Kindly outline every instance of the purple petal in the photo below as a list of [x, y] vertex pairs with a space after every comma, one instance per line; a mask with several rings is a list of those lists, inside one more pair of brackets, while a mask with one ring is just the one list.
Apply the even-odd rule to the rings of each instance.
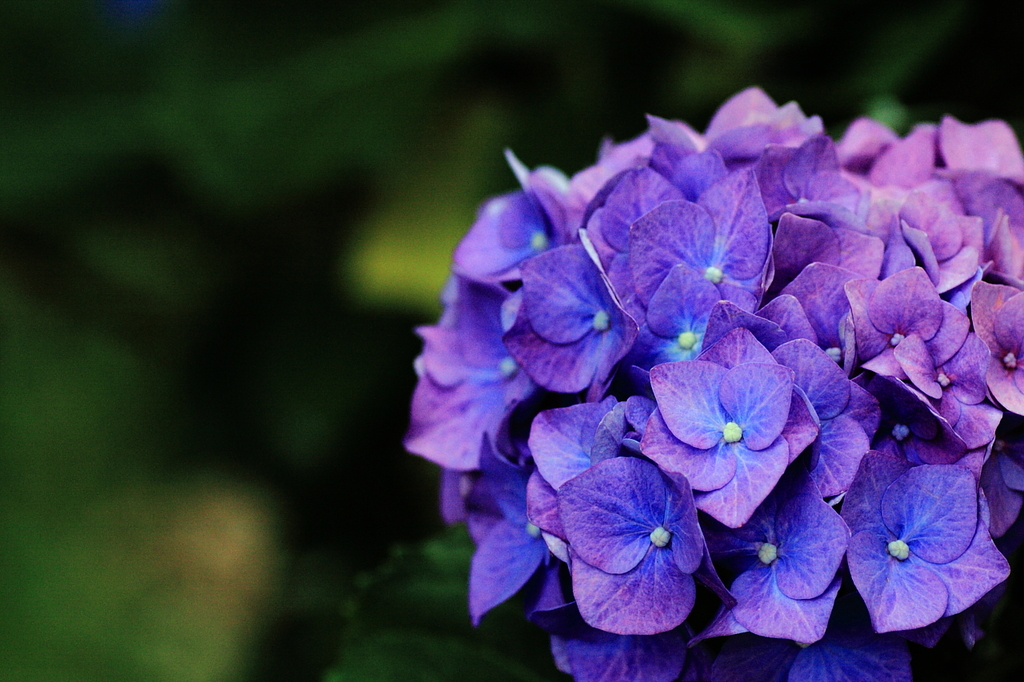
[[910, 655], [905, 640], [894, 635], [874, 637], [868, 644], [854, 648], [843, 647], [828, 638], [801, 651], [790, 669], [790, 679], [805, 682], [860, 682], [867, 679], [876, 682], [912, 682]]
[[842, 516], [853, 533], [870, 528], [881, 534], [885, 530], [880, 511], [882, 495], [888, 486], [912, 466], [905, 459], [897, 459], [880, 452], [869, 452], [862, 460], [856, 476], [843, 502]]
[[711, 217], [703, 207], [687, 201], [670, 201], [661, 204], [635, 222], [630, 232], [629, 247], [631, 268], [637, 293], [646, 305], [673, 266], [684, 263], [692, 272], [692, 278], [703, 277], [703, 272], [712, 262], [714, 253], [715, 225]]
[[760, 363], [771, 364], [775, 361], [771, 354], [754, 336], [747, 328], [739, 327], [728, 332], [714, 344], [706, 345], [698, 360], [707, 361], [728, 369], [745, 363]]
[[487, 611], [511, 597], [523, 587], [539, 566], [548, 552], [544, 542], [529, 533], [525, 526], [501, 522], [490, 531], [478, 547], [471, 562], [469, 585], [469, 610], [474, 625], [478, 625], [480, 620]]
[[735, 280], [749, 279], [757, 276], [763, 269], [771, 247], [771, 229], [760, 194], [754, 172], [748, 170], [734, 173], [713, 184], [700, 198], [698, 202], [710, 215], [716, 228], [715, 251], [721, 254], [722, 271]]
[[850, 531], [840, 516], [814, 492], [794, 496], [783, 504], [777, 517], [778, 557], [775, 567], [775, 575], [778, 586], [784, 595], [792, 599], [803, 600], [816, 598], [828, 588], [839, 567], [849, 541]]
[[673, 629], [684, 621], [692, 609], [696, 592], [693, 577], [680, 571], [668, 551], [653, 551], [649, 557], [629, 572], [622, 574], [606, 573], [575, 556], [571, 562], [573, 591], [583, 619], [591, 626], [612, 633], [626, 635], [653, 635]]
[[933, 359], [925, 343], [920, 336], [915, 334], [908, 336], [893, 349], [893, 357], [914, 385], [917, 388], [931, 398], [938, 399], [942, 398], [942, 388], [936, 381], [937, 375]]
[[798, 339], [779, 346], [771, 354], [781, 364], [793, 370], [795, 376], [794, 381], [803, 391], [813, 406], [818, 417], [823, 420], [831, 419], [841, 413], [846, 407], [849, 401], [851, 385], [845, 374], [833, 360], [818, 347], [809, 341]]
[[967, 609], [1009, 576], [1010, 568], [1006, 559], [991, 540], [988, 529], [990, 520], [986, 501], [983, 494], [979, 499], [979, 521], [976, 534], [968, 550], [956, 560], [949, 563], [935, 566], [933, 570], [949, 587], [949, 603], [944, 615], [953, 615]]
[[879, 155], [871, 169], [869, 176], [872, 183], [878, 186], [894, 185], [900, 187], [911, 188], [930, 179], [935, 167], [936, 145], [936, 126], [927, 124], [918, 124], [907, 137], [894, 143]]
[[798, 275], [796, 279], [785, 287], [781, 293], [793, 295], [801, 304], [817, 336], [819, 346], [827, 349], [831, 347], [840, 349], [844, 346], [840, 340], [839, 329], [840, 320], [849, 312], [850, 306], [844, 286], [849, 281], [857, 278], [857, 274], [845, 269], [819, 263], [812, 263]]
[[736, 454], [736, 471], [731, 481], [720, 488], [696, 496], [697, 507], [730, 528], [736, 528], [746, 523], [756, 508], [768, 495], [785, 470], [789, 460], [789, 449], [785, 440], [779, 438], [769, 447], [759, 451], [751, 451], [740, 443], [730, 445]]
[[977, 524], [977, 496], [975, 479], [968, 469], [957, 466], [926, 465], [913, 468], [894, 481], [881, 497], [881, 508], [883, 522], [894, 535], [908, 544], [912, 553], [931, 563], [946, 563], [960, 556], [972, 542]]
[[530, 325], [534, 332], [552, 343], [563, 344], [575, 342], [594, 331], [594, 315], [601, 310], [610, 316], [612, 306], [596, 267], [580, 245], [570, 245], [545, 252], [522, 264], [524, 307], [528, 310]]
[[604, 572], [620, 574], [635, 568], [654, 547], [649, 534], [664, 523], [667, 509], [667, 487], [656, 467], [639, 459], [623, 457], [606, 460], [588, 469], [562, 485], [558, 492], [560, 514], [569, 544], [587, 563]]
[[853, 418], [845, 414], [821, 423], [820, 440], [816, 442], [813, 452], [814, 467], [810, 470], [810, 476], [825, 497], [837, 495], [849, 489], [862, 459], [869, 450], [870, 441], [862, 426]]
[[562, 539], [566, 536], [561, 522], [556, 491], [543, 477], [538, 470], [535, 470], [528, 480], [526, 493], [527, 515], [529, 521], [541, 529]]
[[693, 448], [675, 437], [663, 419], [660, 410], [656, 410], [651, 417], [641, 443], [641, 451], [665, 471], [684, 475], [697, 490], [712, 490], [720, 488], [730, 481], [735, 475], [737, 460], [734, 449], [722, 441], [710, 449]]
[[770, 351], [789, 340], [785, 332], [774, 322], [744, 310], [730, 301], [722, 300], [714, 304], [709, 314], [703, 342], [707, 348], [716, 343], [727, 333], [733, 329], [742, 327], [751, 332], [760, 344]]
[[634, 221], [664, 201], [685, 199], [683, 194], [658, 173], [648, 168], [640, 168], [625, 172], [605, 201], [604, 206], [596, 210], [590, 218], [587, 224], [588, 229], [595, 229], [606, 242], [616, 251], [623, 252], [628, 251], [629, 229]]
[[952, 116], [944, 116], [941, 122], [939, 133], [939, 142], [942, 155], [948, 167], [955, 170], [976, 171], [985, 171], [1024, 182], [1024, 158], [1021, 153], [1020, 146], [1013, 130], [1004, 120], [990, 120], [971, 125], [962, 123]]
[[651, 636], [625, 636], [593, 631], [583, 637], [566, 640], [564, 645], [569, 671], [577, 682], [671, 682], [677, 679], [689, 657], [685, 642], [677, 630]]
[[835, 599], [842, 581], [837, 577], [819, 597], [808, 599], [793, 599], [787, 596], [779, 589], [772, 571], [766, 567], [746, 571], [734, 580], [731, 589], [738, 601], [732, 612], [736, 620], [751, 632], [760, 636], [790, 639], [802, 643], [814, 643], [824, 636]]
[[[739, 634], [726, 640], [712, 668], [711, 682], [787, 682], [792, 664], [803, 650], [790, 640], [786, 639], [763, 638], [752, 634]], [[794, 679], [810, 679], [804, 677]]]
[[777, 364], [748, 363], [734, 367], [726, 372], [720, 380], [719, 398], [725, 411], [742, 429], [742, 440], [750, 450], [762, 450], [771, 445], [781, 433], [788, 418], [793, 385], [792, 370]]
[[617, 403], [613, 396], [599, 403], [583, 403], [563, 408], [557, 408], [541, 412], [533, 419], [529, 439], [529, 446], [539, 471], [554, 488], [560, 488], [563, 483], [591, 466], [591, 450], [598, 427], [604, 417]]
[[917, 334], [927, 341], [933, 337], [943, 322], [944, 313], [941, 300], [924, 270], [915, 267], [895, 274], [879, 283], [877, 287], [871, 295], [868, 308], [869, 319], [878, 331], [887, 334], [900, 333], [906, 336]]
[[727, 374], [727, 370], [713, 363], [701, 361], [685, 361], [676, 363], [666, 363], [652, 368], [650, 377], [652, 389], [657, 400], [662, 417], [677, 439], [696, 448], [707, 449], [721, 441], [724, 425], [729, 421], [719, 401], [719, 388]]
[[773, 322], [781, 328], [788, 339], [792, 340], [799, 339], [805, 339], [813, 343], [817, 343], [817, 335], [802, 306], [796, 298], [788, 294], [778, 296], [756, 312], [758, 316]]

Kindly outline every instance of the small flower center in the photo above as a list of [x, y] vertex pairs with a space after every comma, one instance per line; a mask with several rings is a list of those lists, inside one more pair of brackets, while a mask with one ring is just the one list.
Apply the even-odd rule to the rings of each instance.
[[705, 269], [704, 278], [714, 284], [720, 283], [724, 274], [722, 270], [714, 266], [710, 266]]
[[507, 356], [499, 362], [498, 367], [499, 370], [504, 377], [509, 378], [516, 374], [519, 368], [519, 367], [513, 358]]
[[900, 333], [896, 333], [891, 336], [889, 343], [892, 347], [896, 346], [905, 339], [904, 335]]
[[672, 537], [672, 533], [661, 526], [659, 526], [650, 533], [650, 539], [651, 543], [660, 548], [666, 547], [669, 543]]
[[677, 341], [678, 345], [684, 350], [692, 350], [695, 346], [697, 342], [697, 335], [691, 331], [687, 331], [679, 334]]
[[805, 649], [811, 645], [811, 643], [807, 643], [799, 642], [794, 641], [794, 642], [799, 648], [804, 649]]
[[1017, 367], [1017, 359], [1013, 352], [1008, 352], [1002, 359], [1002, 363], [1007, 370], [1015, 370]]
[[742, 439], [742, 428], [737, 423], [729, 421], [723, 428], [723, 440], [727, 443], [735, 443]]
[[900, 561], [905, 561], [909, 556], [909, 546], [902, 540], [895, 540], [888, 543], [887, 548], [889, 555]]
[[538, 538], [541, 534], [541, 530], [539, 527], [528, 521], [525, 527], [527, 534], [534, 538]]
[[606, 331], [610, 325], [610, 317], [608, 313], [602, 309], [593, 315], [592, 323], [593, 329], [597, 331]]
[[892, 436], [898, 441], [902, 441], [906, 439], [910, 434], [910, 430], [908, 426], [903, 424], [895, 424], [892, 429]]
[[537, 231], [532, 234], [530, 241], [530, 245], [533, 250], [539, 252], [547, 249], [549, 243], [548, 238], [543, 231]]
[[757, 554], [760, 561], [765, 565], [769, 565], [776, 560], [778, 554], [778, 550], [777, 546], [771, 543], [765, 542], [760, 547]]
[[940, 372], [936, 380], [939, 385], [943, 388], [945, 388], [949, 386], [951, 382], [950, 378], [943, 372]]
[[826, 354], [834, 361], [838, 363], [842, 360], [842, 350], [837, 347], [831, 347], [825, 350]]

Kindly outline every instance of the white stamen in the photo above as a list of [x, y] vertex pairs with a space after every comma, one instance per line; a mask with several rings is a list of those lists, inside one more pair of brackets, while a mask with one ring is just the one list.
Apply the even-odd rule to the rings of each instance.
[[714, 266], [710, 266], [706, 268], [703, 277], [714, 284], [720, 283], [724, 274], [722, 270]]
[[661, 526], [659, 526], [650, 533], [650, 539], [651, 543], [660, 548], [666, 547], [669, 543], [673, 534]]
[[519, 368], [519, 367], [513, 358], [507, 356], [500, 361], [498, 367], [499, 370], [504, 377], [509, 378], [516, 374]]
[[545, 233], [541, 231], [536, 231], [531, 235], [530, 245], [533, 250], [539, 252], [547, 249], [549, 242]]
[[1002, 363], [1006, 369], [1011, 370], [1015, 370], [1017, 367], [1017, 358], [1013, 352], [1008, 352], [1002, 359]]
[[944, 373], [940, 372], [936, 380], [939, 385], [943, 388], [945, 388], [949, 386], [951, 382], [950, 378]]
[[778, 553], [777, 546], [771, 543], [765, 542], [760, 547], [757, 554], [760, 561], [765, 565], [769, 565], [776, 560]]
[[734, 422], [729, 421], [723, 428], [723, 441], [727, 443], [735, 443], [742, 439], [742, 428]]
[[909, 546], [902, 540], [895, 540], [888, 543], [887, 550], [890, 555], [900, 561], [905, 561], [909, 556]]
[[541, 533], [541, 529], [537, 526], [530, 522], [527, 522], [525, 527], [526, 531], [531, 537], [536, 538], [540, 537]]
[[896, 346], [905, 339], [904, 335], [900, 333], [896, 333], [891, 336], [889, 343], [892, 347]]
[[910, 431], [909, 427], [903, 424], [895, 424], [892, 429], [892, 436], [898, 441], [902, 441], [906, 439], [909, 435]]
[[691, 331], [687, 331], [679, 334], [677, 341], [678, 345], [684, 350], [692, 350], [695, 346], [697, 342], [697, 335]]
[[837, 363], [841, 362], [842, 356], [842, 350], [837, 347], [831, 347], [825, 350], [826, 353], [831, 359]]
[[600, 310], [594, 314], [592, 322], [593, 329], [597, 331], [606, 331], [610, 325], [610, 316], [605, 310]]

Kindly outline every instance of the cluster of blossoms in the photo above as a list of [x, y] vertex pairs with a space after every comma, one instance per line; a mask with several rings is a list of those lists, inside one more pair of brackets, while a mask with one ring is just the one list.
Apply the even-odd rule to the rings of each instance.
[[917, 126], [903, 138], [870, 118], [854, 121], [837, 144], [794, 103], [779, 107], [762, 91], [750, 88], [724, 103], [702, 135], [684, 123], [650, 117], [648, 131], [630, 142], [604, 145], [596, 164], [569, 178], [548, 166], [530, 170], [508, 155], [522, 189], [490, 200], [456, 251], [439, 324], [425, 328], [406, 448], [442, 466], [442, 510], [448, 520], [466, 520], [477, 547], [470, 572], [469, 609], [473, 621], [521, 590], [527, 618], [549, 631], [556, 665], [580, 681], [911, 680], [907, 640], [932, 647], [948, 632], [972, 647], [1010, 574], [1006, 555], [1024, 540], [1024, 383], [1024, 159], [1013, 131], [1001, 120], [968, 125], [953, 118]]

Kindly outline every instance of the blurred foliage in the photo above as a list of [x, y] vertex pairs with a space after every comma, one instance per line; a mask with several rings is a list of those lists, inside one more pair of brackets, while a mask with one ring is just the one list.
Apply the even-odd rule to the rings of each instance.
[[[968, 121], [993, 116], [1024, 123], [1024, 94], [1015, 46], [1024, 8], [966, 1], [642, 0], [405, 0], [394, 2], [303, 0], [12, 0], [0, 4], [0, 539], [0, 680], [314, 681], [331, 669], [335, 680], [421, 678], [553, 679], [545, 641], [508, 604], [471, 633], [463, 610], [469, 544], [457, 530], [415, 547], [441, 529], [434, 506], [436, 471], [400, 448], [418, 343], [410, 328], [433, 318], [450, 253], [484, 197], [513, 187], [501, 150], [510, 146], [527, 165], [553, 164], [570, 173], [591, 163], [602, 136], [624, 139], [641, 133], [647, 111], [703, 127], [720, 102], [743, 87], [758, 83], [780, 102], [795, 99], [839, 133], [851, 118], [867, 111], [899, 129], [950, 112]], [[977, 655], [920, 653], [915, 664], [936, 679], [1002, 679], [1024, 667], [1014, 642], [1019, 609], [1007, 608]]]

